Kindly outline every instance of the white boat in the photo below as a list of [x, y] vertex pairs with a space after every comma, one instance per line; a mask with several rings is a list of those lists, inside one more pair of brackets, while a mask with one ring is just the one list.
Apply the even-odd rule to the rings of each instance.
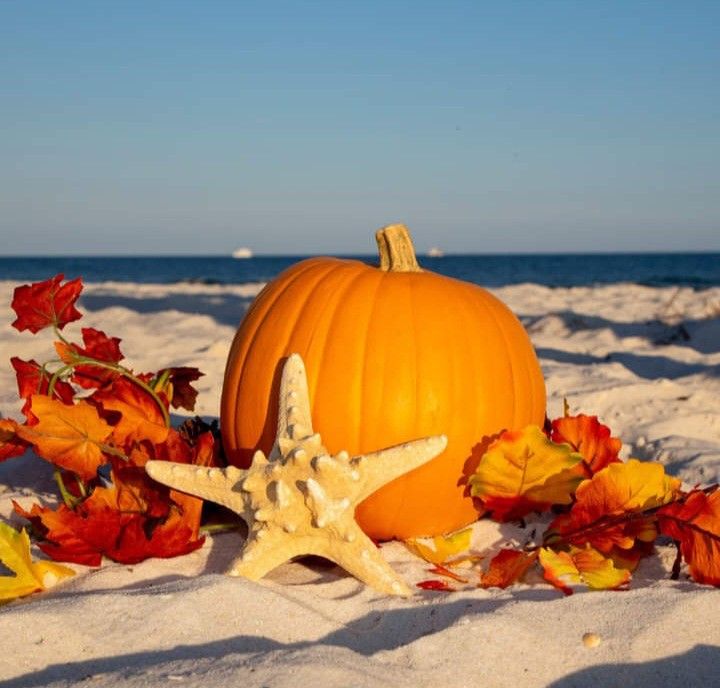
[[241, 259], [252, 258], [253, 254], [251, 249], [246, 247], [241, 247], [236, 249], [232, 253], [232, 257], [237, 259]]
[[444, 256], [444, 251], [441, 249], [437, 247], [432, 247], [428, 250], [427, 255], [430, 257], [440, 257]]

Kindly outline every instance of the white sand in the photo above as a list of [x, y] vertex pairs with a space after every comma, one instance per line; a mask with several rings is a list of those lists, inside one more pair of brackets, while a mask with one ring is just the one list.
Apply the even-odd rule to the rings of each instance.
[[[240, 545], [240, 536], [232, 533], [210, 538], [201, 550], [182, 558], [149, 561], [130, 567], [109, 563], [96, 571], [77, 566], [78, 576], [48, 593], [11, 603], [0, 610], [0, 686], [231, 686], [446, 686], [460, 687], [720, 686], [720, 590], [666, 578], [675, 553], [667, 546], [641, 564], [629, 592], [579, 592], [567, 598], [540, 581], [502, 591], [473, 590], [449, 595], [419, 591], [409, 600], [382, 598], [331, 565], [287, 563], [260, 585], [221, 575]], [[546, 375], [550, 416], [559, 416], [566, 396], [573, 412], [597, 413], [625, 443], [625, 454], [660, 461], [689, 484], [718, 481], [720, 470], [720, 289], [701, 291], [646, 288], [626, 284], [595, 288], [551, 289], [534, 285], [509, 286], [495, 292], [521, 316], [534, 340]], [[142, 371], [169, 365], [196, 365], [207, 374], [200, 382], [199, 414], [216, 417], [226, 352], [239, 317], [260, 286], [145, 286], [107, 283], [87, 286], [81, 304], [89, 313], [82, 323], [121, 337], [131, 366]], [[12, 355], [43, 360], [48, 357], [51, 335], [18, 334], [9, 325], [13, 317], [9, 304], [13, 284], [0, 282], [0, 414], [18, 416], [14, 375], [7, 361]], [[47, 463], [27, 457], [0, 463], [0, 515], [20, 523], [11, 513], [11, 498], [25, 506], [54, 492]], [[400, 544], [384, 545], [385, 555], [411, 583], [432, 577]], [[521, 532], [485, 521], [475, 525], [474, 548], [486, 550]], [[602, 640], [596, 648], [585, 648], [581, 638], [586, 631], [598, 634]]]

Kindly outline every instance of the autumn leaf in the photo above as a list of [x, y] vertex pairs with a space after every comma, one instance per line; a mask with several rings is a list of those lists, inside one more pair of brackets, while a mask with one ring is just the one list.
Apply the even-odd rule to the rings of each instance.
[[469, 549], [471, 543], [472, 529], [468, 528], [450, 535], [445, 535], [435, 536], [432, 541], [433, 547], [429, 547], [416, 539], [412, 539], [405, 541], [406, 547], [417, 556], [433, 564], [443, 564], [456, 555]]
[[101, 391], [93, 395], [93, 400], [101, 405], [104, 411], [117, 412], [120, 418], [113, 425], [112, 436], [115, 443], [120, 446], [125, 446], [129, 443], [148, 440], [154, 444], [162, 443], [167, 439], [169, 430], [164, 417], [156, 401], [144, 390], [132, 381], [122, 378], [116, 379], [110, 389]]
[[[12, 357], [10, 361], [16, 373], [17, 384], [19, 396], [27, 401], [21, 410], [31, 425], [38, 420], [30, 411], [30, 399], [32, 395], [37, 394], [48, 395], [51, 376], [35, 360], [25, 361], [17, 357]], [[72, 404], [75, 392], [71, 385], [61, 380], [57, 380], [53, 389], [54, 396], [66, 404]]]
[[75, 303], [82, 290], [82, 283], [79, 278], [60, 284], [64, 278], [64, 274], [59, 274], [54, 277], [45, 281], [17, 287], [14, 292], [14, 297], [11, 304], [17, 315], [17, 319], [11, 325], [20, 331], [28, 330], [35, 333], [49, 326], [56, 326], [62, 330], [67, 323], [80, 319], [82, 315], [75, 307]]
[[162, 380], [162, 390], [166, 392], [171, 404], [175, 408], [182, 408], [190, 411], [194, 410], [198, 392], [190, 383], [205, 375], [196, 368], [190, 367], [175, 367], [160, 370], [157, 375], [158, 380]]
[[[85, 389], [99, 389], [108, 386], [121, 374], [117, 371], [107, 366], [114, 366], [124, 358], [119, 346], [121, 340], [116, 337], [110, 337], [103, 332], [92, 328], [82, 328], [83, 347], [72, 343], [56, 342], [55, 347], [61, 359], [67, 364], [76, 364], [72, 372], [71, 380]], [[92, 359], [101, 365], [90, 363], [79, 363], [79, 359]]]
[[416, 587], [426, 590], [445, 592], [455, 592], [456, 589], [445, 581], [439, 580], [427, 580], [416, 583]]
[[661, 508], [657, 513], [660, 531], [678, 542], [682, 556], [688, 565], [691, 577], [698, 582], [720, 587], [720, 489], [715, 485], [711, 491], [695, 489], [681, 499]]
[[505, 431], [490, 446], [481, 459], [475, 472], [469, 479], [471, 496], [480, 498], [486, 509], [493, 512], [495, 520], [506, 521], [521, 518], [533, 511], [542, 511], [554, 504], [570, 504], [576, 487], [581, 480], [575, 467], [583, 458], [567, 446], [552, 443], [537, 426], [529, 426], [521, 431]]
[[0, 418], [0, 462], [10, 458], [22, 455], [26, 450], [28, 445], [21, 439], [17, 435], [17, 429], [18, 425], [14, 420]]
[[576, 491], [576, 500], [569, 513], [560, 515], [551, 523], [545, 536], [545, 544], [553, 546], [558, 543], [571, 544], [582, 548], [587, 544], [606, 554], [611, 553], [615, 547], [629, 551], [638, 541], [651, 542], [657, 537], [656, 520], [653, 515], [645, 515], [646, 511], [655, 509], [674, 500], [680, 488], [680, 481], [665, 474], [664, 468], [661, 464], [630, 459], [627, 463], [612, 463], [589, 479], [582, 482]]
[[19, 532], [8, 525], [0, 522], [0, 561], [15, 575], [9, 576], [0, 576], [0, 602], [5, 602], [12, 599], [28, 595], [34, 592], [43, 590], [54, 585], [59, 580], [74, 575], [74, 571], [66, 567], [52, 562], [44, 561], [33, 562], [30, 553], [30, 541], [25, 529]]
[[488, 569], [481, 575], [480, 587], [487, 589], [493, 587], [506, 588], [520, 580], [537, 559], [537, 552], [528, 553], [521, 551], [507, 548], [502, 550], [491, 559]]
[[597, 417], [580, 414], [576, 416], [566, 416], [552, 421], [551, 440], [557, 443], [566, 443], [575, 451], [581, 454], [586, 477], [590, 477], [610, 464], [620, 461], [619, 454], [622, 444], [618, 438], [612, 437], [610, 429], [599, 422]]
[[567, 595], [573, 594], [570, 585], [584, 584], [595, 590], [609, 590], [620, 589], [629, 582], [631, 575], [628, 570], [616, 568], [613, 561], [596, 550], [588, 546], [584, 548], [571, 547], [569, 551], [554, 551], [548, 548], [540, 548], [539, 553], [539, 560], [544, 572], [544, 576], [547, 581]]
[[39, 456], [56, 465], [74, 472], [83, 480], [92, 480], [96, 475], [97, 467], [106, 461], [103, 451], [104, 445], [113, 429], [98, 414], [96, 409], [86, 401], [79, 401], [73, 405], [67, 405], [43, 395], [32, 395], [31, 400], [31, 411], [38, 419], [37, 424], [30, 426], [18, 426], [17, 435], [32, 445]]

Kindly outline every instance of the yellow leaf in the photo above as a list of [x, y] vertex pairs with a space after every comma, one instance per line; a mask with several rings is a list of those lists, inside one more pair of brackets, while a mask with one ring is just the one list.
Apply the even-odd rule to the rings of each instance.
[[5, 566], [13, 572], [14, 576], [0, 576], [0, 602], [27, 595], [54, 585], [60, 579], [74, 575], [74, 570], [53, 562], [45, 561], [33, 562], [30, 553], [30, 542], [27, 533], [23, 530], [19, 532], [4, 523], [0, 523], [0, 559]]
[[448, 561], [452, 557], [470, 548], [472, 531], [470, 527], [452, 534], [433, 537], [433, 548], [427, 546], [416, 539], [407, 540], [405, 543], [409, 550], [421, 558], [433, 564], [442, 564]]
[[592, 589], [616, 589], [627, 583], [631, 576], [630, 571], [626, 569], [616, 568], [612, 559], [605, 556], [588, 545], [584, 549], [572, 547], [567, 552], [561, 551], [557, 552], [548, 548], [540, 548], [539, 553], [539, 560], [544, 570], [544, 576], [551, 584], [560, 589], [566, 594], [572, 594], [570, 586], [583, 583]]
[[475, 472], [469, 479], [471, 494], [480, 498], [487, 509], [493, 512], [493, 518], [503, 521], [521, 518], [531, 512], [544, 510], [555, 504], [570, 504], [575, 490], [583, 478], [577, 467], [582, 461], [581, 455], [565, 444], [554, 444], [537, 426], [529, 426], [520, 431], [506, 431], [491, 445], [481, 459]]

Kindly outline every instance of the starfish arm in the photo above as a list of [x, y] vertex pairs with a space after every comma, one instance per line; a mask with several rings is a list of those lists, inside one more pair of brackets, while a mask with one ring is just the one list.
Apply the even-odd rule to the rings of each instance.
[[244, 577], [254, 581], [258, 581], [271, 571], [286, 562], [296, 557], [308, 554], [308, 543], [302, 538], [283, 536], [276, 532], [262, 531], [262, 538], [251, 532], [248, 537], [239, 556], [233, 563], [227, 573], [232, 576]]
[[413, 441], [388, 448], [362, 456], [354, 457], [350, 462], [360, 473], [360, 482], [357, 501], [364, 499], [387, 483], [404, 474], [426, 463], [444, 451], [447, 445], [447, 439], [443, 434]]
[[406, 596], [411, 595], [411, 591], [401, 577], [393, 569], [382, 556], [377, 546], [364, 533], [354, 522], [347, 532], [351, 535], [352, 541], [348, 543], [348, 538], [334, 538], [326, 540], [317, 547], [314, 553], [333, 561], [346, 571], [367, 585], [384, 594]]
[[150, 460], [145, 465], [146, 471], [151, 478], [169, 487], [222, 505], [243, 516], [245, 505], [243, 495], [236, 487], [247, 475], [246, 471], [234, 467], [220, 468], [210, 468], [165, 461]]
[[276, 443], [283, 439], [297, 440], [313, 434], [310, 402], [306, 372], [302, 358], [297, 354], [290, 354], [284, 366], [281, 379]]

